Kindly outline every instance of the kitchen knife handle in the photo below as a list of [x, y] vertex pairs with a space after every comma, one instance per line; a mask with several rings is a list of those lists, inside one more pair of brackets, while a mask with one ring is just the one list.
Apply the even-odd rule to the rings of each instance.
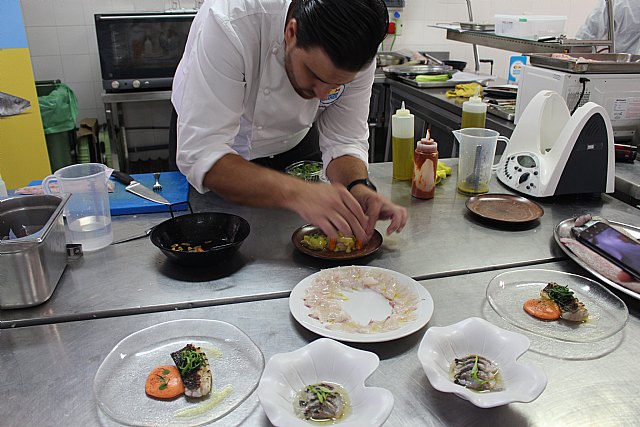
[[129, 185], [134, 180], [132, 177], [125, 173], [120, 171], [114, 170], [111, 175], [112, 176], [117, 180], [123, 184], [125, 185]]

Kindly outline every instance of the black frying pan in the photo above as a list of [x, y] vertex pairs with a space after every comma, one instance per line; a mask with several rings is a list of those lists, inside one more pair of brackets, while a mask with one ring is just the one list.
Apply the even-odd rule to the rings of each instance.
[[[156, 226], [151, 233], [151, 241], [156, 246], [171, 260], [184, 265], [195, 265], [206, 266], [228, 258], [237, 251], [250, 232], [249, 223], [243, 218], [233, 214], [214, 212], [202, 212], [179, 216], [165, 221]], [[172, 249], [172, 245], [180, 245], [185, 249], [185, 243], [193, 247], [200, 246], [204, 252], [179, 251]]]

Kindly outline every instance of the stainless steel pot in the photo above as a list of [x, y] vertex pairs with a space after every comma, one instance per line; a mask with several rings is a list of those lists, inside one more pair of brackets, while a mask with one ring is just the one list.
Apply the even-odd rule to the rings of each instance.
[[22, 308], [43, 303], [50, 298], [67, 264], [66, 238], [62, 211], [70, 196], [38, 195], [14, 197], [0, 201], [0, 309]]

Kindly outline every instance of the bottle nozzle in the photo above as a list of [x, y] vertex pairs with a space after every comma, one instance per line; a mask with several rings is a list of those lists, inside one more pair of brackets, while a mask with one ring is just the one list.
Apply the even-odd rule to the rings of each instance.
[[409, 117], [411, 114], [409, 110], [405, 108], [405, 103], [406, 102], [402, 101], [401, 108], [396, 111], [396, 113], [398, 116], [405, 117]]

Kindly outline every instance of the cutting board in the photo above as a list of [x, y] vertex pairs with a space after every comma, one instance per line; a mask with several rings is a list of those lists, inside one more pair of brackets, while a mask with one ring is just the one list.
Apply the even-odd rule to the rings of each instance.
[[[115, 184], [114, 192], [109, 194], [111, 215], [122, 215], [146, 213], [169, 212], [169, 206], [149, 201], [126, 191], [123, 184], [110, 178]], [[176, 171], [174, 172], [162, 172], [159, 181], [163, 188], [159, 194], [172, 203], [188, 202], [189, 186], [185, 176]], [[131, 174], [131, 177], [148, 188], [151, 189], [155, 181], [151, 173], [143, 174]], [[187, 203], [173, 206], [174, 211], [188, 210]]]
[[[126, 191], [123, 184], [111, 178], [110, 178], [115, 184], [114, 192], [109, 193], [110, 211], [112, 216], [117, 215], [124, 215], [146, 213], [169, 212], [169, 206], [149, 201]], [[184, 175], [177, 171], [175, 172], [162, 172], [159, 181], [163, 187], [162, 191], [159, 194], [172, 203], [182, 203], [173, 207], [173, 211], [181, 211], [189, 209], [187, 204], [189, 192], [189, 185]], [[144, 174], [131, 174], [131, 177], [145, 186], [151, 189], [155, 181], [151, 173]], [[29, 186], [40, 185], [41, 180], [29, 182]]]

